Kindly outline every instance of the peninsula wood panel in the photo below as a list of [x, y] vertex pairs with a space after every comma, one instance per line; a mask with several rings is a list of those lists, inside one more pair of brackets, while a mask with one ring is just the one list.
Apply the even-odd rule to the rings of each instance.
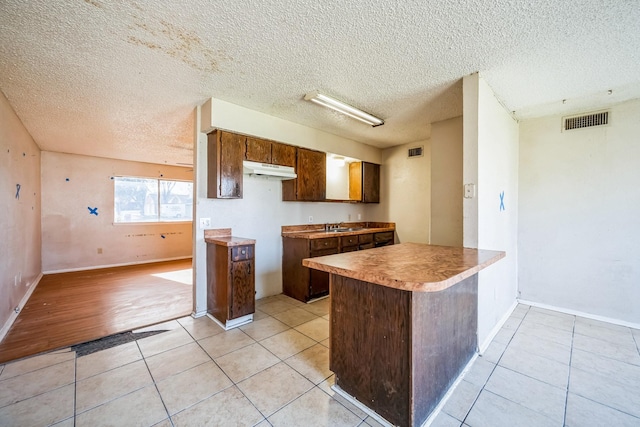
[[389, 421], [402, 425], [409, 425], [410, 380], [409, 361], [411, 354], [409, 314], [411, 296], [410, 292], [402, 291], [332, 274], [331, 278], [330, 353], [330, 368], [336, 375], [336, 384]]
[[337, 385], [395, 425], [406, 426], [419, 426], [424, 422], [473, 355], [477, 346], [477, 275], [472, 276], [447, 289], [437, 292], [414, 292], [395, 289], [337, 275], [331, 273], [330, 358], [330, 369], [335, 373]]

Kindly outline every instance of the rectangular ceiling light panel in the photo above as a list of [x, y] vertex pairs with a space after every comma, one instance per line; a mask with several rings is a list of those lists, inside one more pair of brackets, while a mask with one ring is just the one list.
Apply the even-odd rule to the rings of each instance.
[[361, 110], [316, 91], [305, 95], [304, 99], [334, 110], [341, 113], [375, 127], [385, 124], [383, 120]]

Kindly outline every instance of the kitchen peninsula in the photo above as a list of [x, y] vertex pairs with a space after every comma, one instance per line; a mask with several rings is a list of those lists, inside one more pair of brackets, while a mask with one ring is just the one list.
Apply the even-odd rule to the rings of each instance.
[[419, 426], [425, 421], [477, 350], [477, 272], [506, 256], [503, 252], [409, 243], [366, 250], [305, 259], [303, 266], [329, 273], [331, 301], [330, 318], [330, 368], [335, 374], [337, 387], [363, 404], [394, 425], [407, 426]]

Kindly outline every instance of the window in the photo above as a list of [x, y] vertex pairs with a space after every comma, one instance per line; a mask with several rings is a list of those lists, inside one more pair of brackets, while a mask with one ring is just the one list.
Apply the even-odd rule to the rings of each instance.
[[150, 178], [124, 177], [114, 177], [114, 223], [138, 223], [184, 221], [192, 221], [193, 189], [193, 183], [186, 181], [165, 180]]

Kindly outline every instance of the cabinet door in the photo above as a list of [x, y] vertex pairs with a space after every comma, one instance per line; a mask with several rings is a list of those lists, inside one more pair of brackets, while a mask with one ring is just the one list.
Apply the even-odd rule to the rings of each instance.
[[255, 312], [255, 299], [254, 284], [255, 276], [253, 260], [248, 260], [244, 261], [232, 262], [232, 276], [230, 297], [231, 295], [229, 319], [234, 319]]
[[326, 197], [326, 153], [306, 149], [302, 148], [298, 148], [297, 161], [297, 200], [310, 201], [324, 201]]
[[271, 163], [277, 165], [296, 167], [296, 147], [289, 145], [275, 142], [271, 142]]
[[380, 203], [380, 165], [366, 162], [362, 162], [362, 201], [366, 203]]
[[349, 164], [349, 200], [362, 201], [362, 162], [353, 162]]
[[[310, 279], [309, 288], [310, 298], [314, 298], [326, 295], [329, 293], [329, 273], [310, 268]], [[336, 254], [339, 252], [337, 247], [320, 251], [315, 251], [310, 254], [313, 257]]]
[[260, 139], [247, 137], [246, 142], [246, 152], [245, 159], [249, 161], [271, 164], [272, 162], [272, 156], [271, 152], [272, 148], [272, 142], [267, 140]]
[[242, 198], [243, 161], [245, 148], [245, 137], [227, 132], [216, 131], [208, 135], [208, 169], [207, 196], [210, 198]]

